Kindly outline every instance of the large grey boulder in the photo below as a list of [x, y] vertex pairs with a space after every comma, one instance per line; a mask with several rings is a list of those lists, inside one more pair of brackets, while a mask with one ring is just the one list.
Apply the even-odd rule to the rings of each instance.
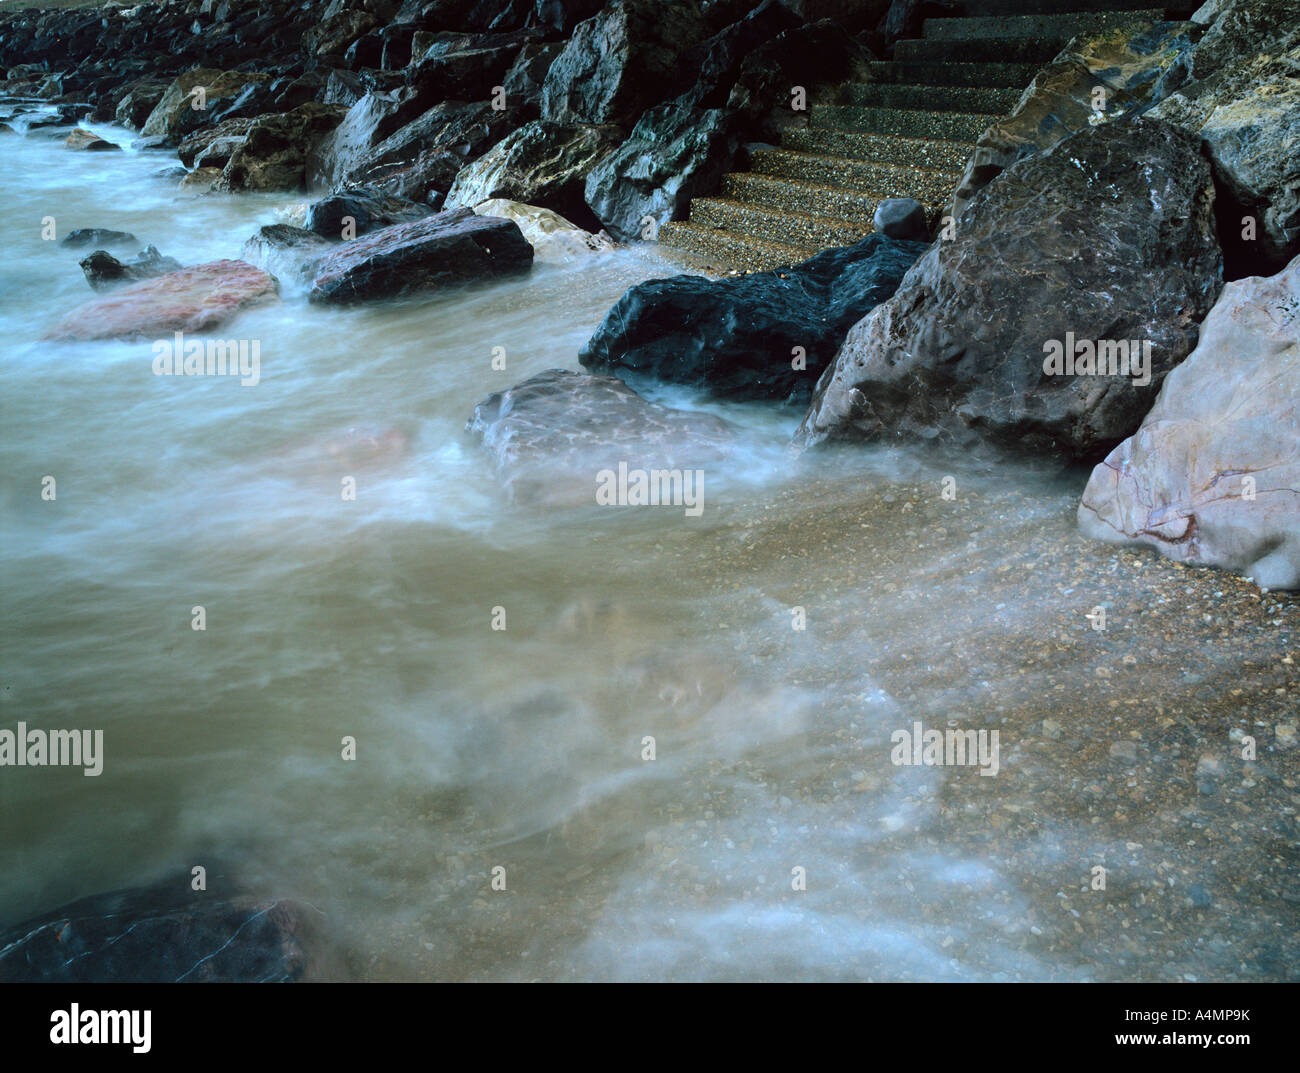
[[1093, 472], [1080, 504], [1078, 519], [1083, 533], [1109, 542], [1149, 544], [1171, 559], [1238, 570], [1266, 588], [1300, 588], [1300, 260], [1299, 256], [1276, 277], [1249, 277], [1229, 284], [1203, 324], [1197, 349], [1166, 378], [1158, 399], [1137, 433], [1118, 446]]
[[1165, 375], [1189, 353], [1221, 286], [1221, 255], [1214, 235], [1212, 179], [1197, 139], [1160, 122], [1136, 121], [1103, 125], [1065, 140], [1044, 154], [1021, 160], [983, 190], [963, 217], [953, 239], [936, 242], [905, 276], [897, 293], [854, 327], [822, 380], [796, 439], [806, 446], [828, 439], [914, 438], [963, 444], [982, 439], [1010, 449], [1094, 461], [1138, 427]]

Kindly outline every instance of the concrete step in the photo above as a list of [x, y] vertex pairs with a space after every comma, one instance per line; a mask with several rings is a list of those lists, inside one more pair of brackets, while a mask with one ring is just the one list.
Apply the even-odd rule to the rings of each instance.
[[723, 198], [696, 198], [691, 201], [689, 222], [696, 226], [743, 234], [762, 240], [774, 239], [782, 243], [818, 250], [831, 247], [852, 244], [872, 230], [873, 222], [870, 215], [856, 220], [825, 216], [786, 209], [773, 209]]
[[703, 228], [688, 222], [670, 222], [659, 230], [659, 244], [669, 251], [685, 255], [688, 263], [716, 271], [763, 271], [795, 265], [816, 255], [821, 249], [756, 239], [751, 236], [710, 228]]
[[[781, 150], [794, 153], [827, 156], [880, 164], [899, 164], [940, 171], [962, 172], [974, 150], [974, 140], [931, 139], [869, 133], [808, 128], [788, 131], [783, 135]], [[756, 159], [772, 151], [760, 150], [753, 154]]]
[[1166, 0], [1163, 5], [1147, 0], [970, 0], [955, 13], [959, 15], [984, 16], [1015, 16], [1033, 14], [1057, 14], [1091, 12], [1113, 12], [1162, 8], [1165, 16], [1176, 19], [1185, 19], [1201, 5], [1201, 0]]
[[922, 38], [932, 41], [968, 41], [1011, 38], [1069, 38], [1081, 33], [1097, 33], [1137, 21], [1163, 21], [1164, 8], [1146, 8], [1129, 11], [1109, 11], [955, 18], [951, 17], [926, 19], [923, 24]]
[[848, 105], [814, 106], [809, 109], [809, 123], [812, 128], [900, 135], [923, 138], [975, 141], [998, 116], [984, 113], [961, 113], [862, 107]]
[[841, 88], [839, 104], [881, 108], [997, 114], [1006, 114], [1017, 104], [1023, 89], [936, 85], [852, 83]]
[[794, 211], [853, 221], [872, 218], [879, 200], [885, 195], [838, 185], [752, 172], [728, 174], [723, 180], [722, 196], [745, 204], [782, 211]]
[[873, 83], [908, 84], [984, 87], [1008, 87], [1020, 92], [1031, 82], [1040, 67], [1035, 64], [998, 63], [917, 63], [876, 61], [868, 64], [869, 81]]
[[912, 39], [897, 41], [894, 56], [896, 61], [912, 63], [974, 63], [991, 62], [1017, 64], [1032, 64], [1037, 68], [1051, 61], [1069, 43], [1070, 37], [994, 38], [967, 40], [946, 40]]
[[[778, 149], [757, 151], [751, 156], [752, 171], [731, 176], [744, 182], [751, 182], [765, 178], [802, 183], [818, 189], [846, 190], [875, 201], [887, 197], [914, 197], [931, 206], [947, 203], [960, 178], [959, 170], [939, 170], [823, 155], [807, 154]], [[817, 208], [810, 201], [809, 210], [830, 215], [839, 214], [829, 207], [831, 201], [818, 201], [826, 207]], [[731, 194], [739, 200], [751, 200], [739, 194]]]

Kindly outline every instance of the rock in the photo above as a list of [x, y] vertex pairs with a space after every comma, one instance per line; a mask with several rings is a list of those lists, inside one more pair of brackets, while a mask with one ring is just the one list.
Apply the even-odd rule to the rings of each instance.
[[341, 108], [312, 102], [299, 107], [286, 114], [263, 116], [254, 121], [243, 140], [235, 149], [225, 165], [218, 188], [230, 191], [276, 191], [305, 189], [307, 161], [314, 148], [339, 125], [344, 113]]
[[115, 108], [114, 117], [116, 123], [131, 130], [138, 130], [146, 121], [161, 100], [169, 84], [164, 80], [146, 79], [136, 83], [133, 88], [122, 97]]
[[584, 200], [607, 230], [621, 242], [645, 237], [647, 217], [653, 222], [652, 238], [664, 223], [685, 217], [691, 198], [715, 192], [734, 162], [740, 143], [730, 116], [723, 109], [701, 110], [681, 100], [645, 111], [627, 140], [589, 170], [584, 187]]
[[223, 168], [237, 149], [243, 144], [255, 120], [250, 118], [232, 118], [197, 130], [180, 141], [177, 150], [177, 155], [186, 168], [201, 167]]
[[1119, 445], [1092, 473], [1078, 510], [1079, 524], [1085, 535], [1113, 542], [1148, 544], [1177, 561], [1211, 565], [1241, 572], [1266, 589], [1300, 588], [1300, 260], [1298, 256], [1283, 272], [1272, 277], [1252, 277], [1228, 284], [1203, 324], [1195, 351], [1166, 377], [1157, 400], [1136, 434]]
[[663, 5], [652, 0], [615, 0], [594, 17], [579, 24], [567, 44], [551, 64], [541, 93], [542, 118], [559, 122], [631, 126], [645, 109], [681, 92], [682, 74], [679, 64], [681, 54], [708, 37], [708, 26], [695, 8], [686, 4]]
[[542, 87], [551, 65], [562, 49], [562, 44], [531, 42], [523, 46], [513, 64], [502, 80], [501, 85], [504, 91], [506, 109], [516, 123], [540, 117], [540, 108]]
[[733, 442], [733, 429], [725, 422], [712, 416], [669, 409], [641, 398], [620, 379], [553, 369], [494, 394], [477, 406], [466, 427], [494, 457], [497, 476], [512, 499], [571, 505], [594, 504], [601, 470], [617, 471], [621, 462], [629, 470], [697, 470], [716, 467], [726, 461]]
[[[1071, 137], [1044, 153], [1020, 161], [983, 189], [962, 218], [954, 239], [936, 242], [908, 273], [897, 294], [852, 329], [833, 365], [823, 376], [796, 440], [806, 446], [828, 439], [941, 438], [963, 446], [982, 439], [1013, 450], [1095, 461], [1137, 428], [1166, 374], [1188, 354], [1221, 285], [1221, 262], [1212, 219], [1213, 185], [1198, 140], [1156, 120], [1106, 124]], [[1087, 362], [1058, 369], [1052, 362], [1068, 347], [1083, 358], [1102, 342], [1117, 375], [1088, 375]], [[1130, 369], [1110, 344], [1135, 340], [1136, 360]]]
[[545, 207], [589, 230], [598, 230], [600, 225], [583, 200], [583, 186], [587, 173], [613, 149], [621, 134], [617, 128], [534, 120], [519, 128], [458, 173], [447, 195], [446, 206], [472, 206], [488, 199], [505, 199]]
[[[1118, 29], [1091, 38], [1080, 37], [1037, 74], [1010, 115], [993, 123], [978, 139], [976, 148], [954, 193], [950, 214], [959, 219], [977, 192], [1017, 160], [1040, 153], [1075, 133], [1130, 115], [1148, 105], [1156, 82], [1196, 42], [1196, 28], [1186, 23], [1139, 23], [1136, 28]], [[1099, 112], [1093, 104], [1105, 103]]]
[[962, 0], [892, 0], [879, 25], [884, 45], [891, 49], [898, 40], [920, 38], [923, 32], [924, 19], [954, 15], [963, 7]]
[[302, 45], [309, 54], [323, 58], [332, 56], [341, 57], [355, 41], [367, 34], [379, 24], [379, 20], [369, 12], [348, 8], [325, 17], [303, 37]]
[[547, 209], [502, 199], [492, 199], [472, 207], [475, 214], [513, 220], [517, 224], [525, 238], [533, 248], [535, 261], [564, 264], [582, 259], [594, 252], [609, 252], [615, 246], [607, 237], [587, 232]]
[[325, 198], [308, 205], [305, 224], [307, 229], [329, 239], [350, 239], [393, 224], [419, 219], [432, 215], [434, 210], [426, 204], [420, 204], [386, 194], [373, 188], [357, 187]]
[[78, 340], [160, 338], [176, 331], [203, 332], [223, 325], [242, 310], [278, 301], [278, 286], [275, 278], [243, 261], [223, 260], [178, 270], [159, 277], [124, 286], [73, 311], [42, 338], [53, 340]]
[[533, 257], [532, 248], [512, 221], [478, 216], [465, 208], [382, 229], [341, 245], [322, 258], [308, 298], [314, 303], [345, 304], [359, 301], [396, 298], [481, 279], [511, 275], [529, 270]]
[[494, 110], [488, 102], [469, 103], [447, 102], [436, 106], [398, 129], [357, 159], [338, 184], [344, 186], [369, 186], [408, 200], [439, 203], [450, 188], [458, 172], [472, 159], [479, 156], [508, 132], [511, 125], [506, 113]]
[[134, 235], [130, 233], [99, 228], [85, 228], [71, 230], [61, 242], [62, 246], [75, 249], [88, 247], [119, 246], [134, 244], [138, 241]]
[[411, 62], [406, 69], [406, 81], [430, 105], [448, 100], [487, 101], [511, 68], [528, 38], [522, 31], [507, 34], [417, 33], [414, 37]]
[[0, 934], [0, 983], [25, 983], [288, 982], [300, 979], [308, 967], [307, 941], [312, 932], [306, 907], [287, 900], [255, 897], [233, 890], [212, 889], [191, 893], [188, 873], [150, 886], [97, 894], [71, 903], [51, 913], [25, 921]]
[[165, 257], [151, 244], [130, 261], [123, 263], [105, 251], [96, 249], [79, 263], [91, 287], [96, 290], [102, 290], [122, 284], [160, 276], [181, 269], [181, 264], [172, 258]]
[[911, 198], [889, 198], [881, 201], [876, 208], [873, 221], [875, 231], [891, 238], [910, 240], [929, 240], [929, 230], [924, 207], [921, 202]]
[[69, 134], [65, 140], [65, 146], [70, 149], [88, 151], [120, 151], [121, 147], [98, 136], [91, 131], [84, 128], [78, 127]]
[[242, 259], [264, 270], [279, 279], [291, 280], [304, 286], [315, 276], [319, 260], [337, 245], [314, 232], [288, 224], [274, 224], [261, 227], [241, 248]]
[[[849, 329], [877, 305], [891, 297], [925, 245], [869, 235], [851, 247], [827, 250], [799, 266], [715, 281], [690, 275], [648, 281], [631, 288], [614, 306], [578, 356], [586, 368], [619, 373], [632, 372], [702, 389], [716, 396], [734, 399], [807, 400], [819, 374], [829, 365]], [[794, 368], [801, 353], [805, 369]]]
[[181, 179], [180, 186], [186, 189], [196, 189], [205, 193], [215, 191], [223, 178], [223, 169], [215, 167], [200, 167], [188, 173]]
[[[233, 71], [224, 71], [208, 68], [196, 68], [182, 74], [171, 83], [141, 128], [142, 136], [163, 136], [175, 144], [188, 134], [211, 121], [219, 103], [233, 99], [249, 84], [266, 81], [269, 75]], [[196, 90], [202, 90], [203, 108], [197, 108], [200, 98]]]
[[355, 185], [353, 173], [363, 166], [376, 146], [402, 127], [416, 118], [425, 110], [413, 91], [406, 87], [393, 91], [370, 91], [349, 108], [342, 120], [329, 136], [323, 139], [309, 157], [307, 172], [309, 188], [323, 187], [334, 189], [344, 182]]
[[1133, 765], [1139, 760], [1138, 743], [1131, 740], [1120, 740], [1112, 743], [1108, 751], [1111, 757]]

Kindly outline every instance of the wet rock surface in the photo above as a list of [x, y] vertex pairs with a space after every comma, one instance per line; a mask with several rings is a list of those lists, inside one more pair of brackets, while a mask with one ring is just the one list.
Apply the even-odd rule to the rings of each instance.
[[719, 281], [687, 275], [649, 281], [630, 289], [611, 311], [578, 356], [583, 365], [594, 370], [640, 374], [699, 388], [721, 397], [741, 399], [807, 400], [820, 373], [831, 363], [850, 328], [893, 294], [925, 246], [921, 243], [897, 241], [870, 234], [854, 246], [826, 251], [799, 266]]
[[173, 258], [162, 256], [155, 246], [148, 246], [128, 262], [121, 262], [106, 251], [100, 250], [94, 251], [80, 262], [81, 266], [89, 284], [94, 290], [105, 290], [121, 284], [152, 278], [181, 269], [181, 264]]

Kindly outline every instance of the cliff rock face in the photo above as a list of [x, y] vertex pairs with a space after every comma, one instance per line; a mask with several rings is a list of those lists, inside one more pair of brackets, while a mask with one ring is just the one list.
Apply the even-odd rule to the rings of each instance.
[[[1021, 160], [984, 189], [960, 222], [954, 239], [937, 241], [906, 276], [896, 295], [854, 326], [830, 369], [823, 376], [797, 438], [805, 446], [828, 439], [939, 438], [960, 443], [982, 438], [1009, 449], [1095, 460], [1136, 429], [1166, 375], [1196, 344], [1197, 326], [1211, 307], [1221, 286], [1221, 260], [1213, 229], [1213, 183], [1198, 140], [1161, 122], [1112, 123], [1073, 136], [1041, 155]], [[1137, 361], [1119, 365], [1120, 341]]]
[[1149, 544], [1171, 559], [1237, 570], [1268, 588], [1300, 588], [1300, 261], [1299, 257], [1276, 277], [1252, 277], [1228, 284], [1202, 326], [1199, 344], [1187, 360], [1167, 376], [1155, 404], [1135, 435], [1124, 441], [1093, 471], [1077, 515], [1084, 533], [1110, 542]]

